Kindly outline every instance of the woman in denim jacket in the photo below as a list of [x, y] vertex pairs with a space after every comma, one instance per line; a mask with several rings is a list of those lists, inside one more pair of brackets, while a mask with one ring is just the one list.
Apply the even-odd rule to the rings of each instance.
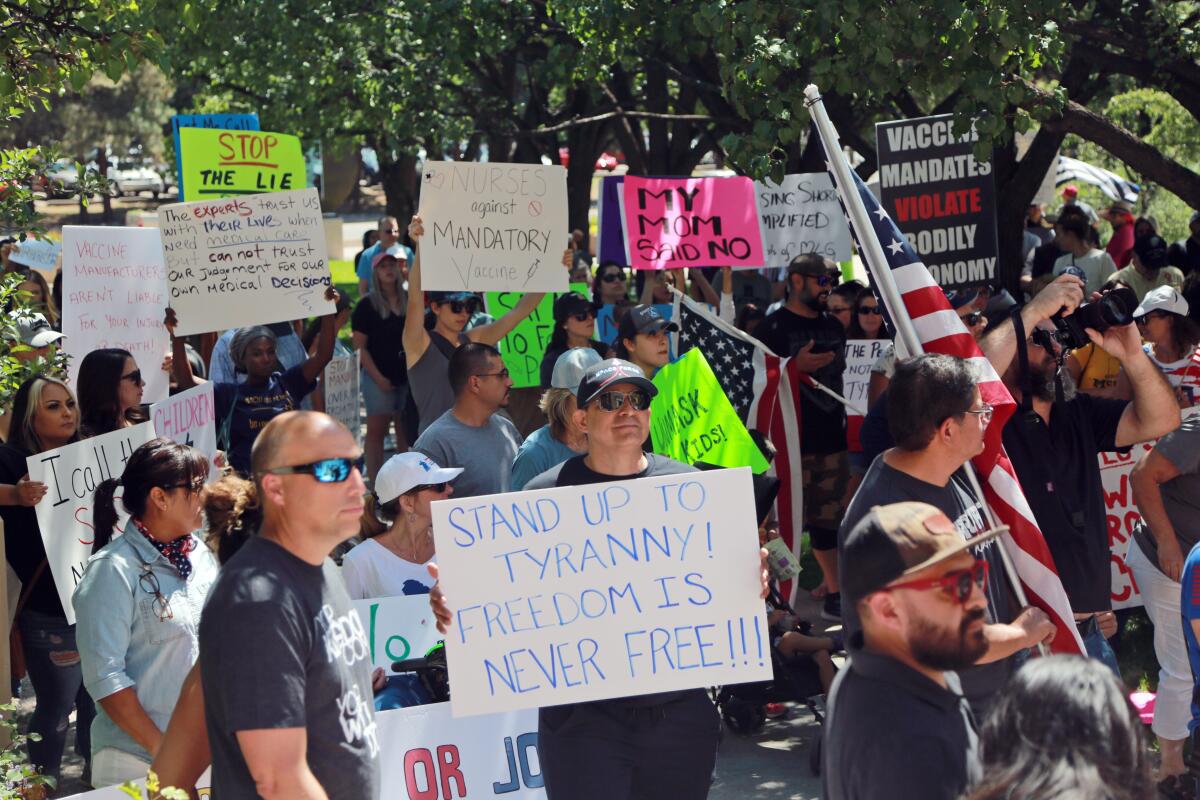
[[[195, 532], [203, 526], [203, 491], [210, 463], [199, 451], [159, 437], [139, 447], [131, 456], [120, 480], [109, 479], [96, 488], [94, 518], [96, 537], [94, 553], [73, 596], [84, 683], [99, 707], [92, 728], [92, 782], [97, 788], [143, 777], [158, 749], [185, 678], [198, 656], [198, 624], [205, 599], [217, 573], [217, 559]], [[113, 496], [118, 486], [123, 489], [122, 503], [130, 516], [122, 535], [109, 541], [118, 519]]]

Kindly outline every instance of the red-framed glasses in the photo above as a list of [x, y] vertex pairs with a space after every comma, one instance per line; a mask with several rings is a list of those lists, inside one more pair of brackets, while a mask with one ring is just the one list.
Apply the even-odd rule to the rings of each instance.
[[982, 589], [986, 584], [988, 573], [988, 562], [977, 558], [972, 568], [948, 572], [939, 577], [890, 584], [879, 591], [889, 591], [902, 588], [920, 590], [939, 589], [954, 599], [960, 604], [965, 604], [971, 594], [973, 585]]

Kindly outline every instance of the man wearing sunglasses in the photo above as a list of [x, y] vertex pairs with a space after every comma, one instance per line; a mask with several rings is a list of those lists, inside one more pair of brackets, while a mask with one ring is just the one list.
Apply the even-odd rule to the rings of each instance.
[[827, 800], [957, 800], [981, 777], [975, 721], [953, 672], [975, 663], [987, 649], [984, 631], [986, 601], [983, 590], [988, 574], [987, 563], [972, 556], [968, 549], [998, 536], [999, 529], [980, 534], [973, 543], [965, 541], [949, 518], [930, 504], [907, 502], [874, 507], [857, 523], [846, 538], [843, 555], [854, 568], [845, 572], [842, 588], [848, 609], [855, 607], [863, 628], [854, 638], [848, 666], [837, 675], [831, 692], [824, 741], [823, 797]]
[[378, 255], [392, 250], [399, 261], [412, 263], [412, 252], [399, 242], [401, 229], [398, 220], [391, 216], [383, 216], [377, 223], [378, 240], [361, 253], [355, 265], [355, 270], [359, 285], [359, 297], [364, 297], [371, 291], [372, 277], [375, 259]]
[[362, 452], [344, 426], [324, 413], [293, 411], [275, 417], [259, 434], [252, 451], [251, 466], [263, 519], [260, 530], [223, 566], [202, 613], [199, 630], [201, 677], [212, 758], [213, 793], [222, 797], [291, 800], [375, 800], [379, 797], [378, 742], [373, 703], [370, 646], [330, 551], [358, 532], [365, 488], [359, 466]]

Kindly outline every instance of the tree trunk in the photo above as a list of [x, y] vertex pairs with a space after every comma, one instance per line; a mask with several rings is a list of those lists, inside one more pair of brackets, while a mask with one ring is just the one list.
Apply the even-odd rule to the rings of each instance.
[[[112, 192], [108, 190], [106, 184], [106, 189], [102, 195], [102, 204], [103, 210], [102, 219], [105, 224], [113, 223]], [[99, 175], [107, 181], [109, 164], [106, 151], [108, 146], [99, 149], [98, 159]], [[112, 191], [117, 191], [114, 185]]]
[[384, 158], [381, 151], [377, 149], [380, 154], [380, 177], [386, 200], [386, 214], [396, 218], [399, 223], [401, 231], [405, 231], [417, 207], [418, 195], [418, 184], [415, 155], [405, 153], [401, 154], [394, 160]]

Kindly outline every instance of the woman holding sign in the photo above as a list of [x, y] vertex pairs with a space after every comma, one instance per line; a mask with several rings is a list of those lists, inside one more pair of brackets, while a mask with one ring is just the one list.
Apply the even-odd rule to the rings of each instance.
[[46, 376], [34, 376], [22, 384], [14, 397], [11, 430], [7, 444], [0, 446], [0, 517], [3, 521], [7, 561], [22, 582], [22, 591], [16, 606], [16, 624], [26, 666], [38, 700], [27, 729], [41, 738], [28, 744], [31, 760], [41, 774], [57, 778], [66, 741], [68, 716], [74, 706], [77, 710], [75, 751], [86, 761], [91, 759], [90, 724], [96, 710], [83, 685], [79, 658], [75, 642], [75, 626], [68, 624], [50, 569], [34, 507], [45, 499], [47, 485], [27, 479], [27, 457], [78, 441], [78, 413], [75, 399], [66, 383]]
[[[316, 389], [316, 381], [333, 356], [336, 312], [323, 317], [316, 353], [300, 364], [285, 371], [277, 370], [276, 337], [265, 325], [241, 328], [231, 343], [230, 349], [236, 370], [247, 375], [243, 383], [215, 383], [214, 400], [219, 423], [218, 446], [225, 446], [230, 464], [241, 474], [249, 475], [251, 447], [263, 427], [281, 413], [299, 408], [303, 398]], [[195, 377], [186, 356], [184, 340], [173, 336], [177, 320], [173, 309], [167, 308], [164, 324], [172, 336], [174, 375], [181, 391], [205, 382]], [[340, 296], [331, 284], [326, 290], [325, 299], [336, 304]]]

